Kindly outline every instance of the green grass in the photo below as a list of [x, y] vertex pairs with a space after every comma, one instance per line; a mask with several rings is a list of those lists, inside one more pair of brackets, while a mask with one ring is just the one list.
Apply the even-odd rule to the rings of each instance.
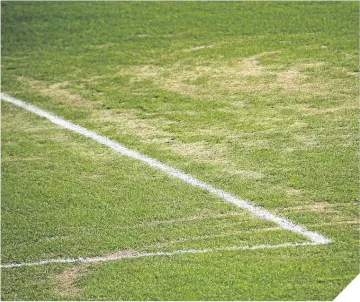
[[[200, 179], [333, 239], [330, 245], [143, 258], [88, 265], [49, 265], [2, 270], [2, 300], [14, 300], [332, 300], [359, 273], [358, 150], [359, 22], [358, 18], [359, 4], [355, 2], [91, 2], [53, 2], [31, 3], [2, 2], [2, 91], [68, 119], [170, 165], [181, 169]], [[2, 263], [32, 261], [51, 258], [107, 255], [119, 251], [170, 251], [179, 249], [302, 242], [305, 238], [279, 228], [213, 196], [133, 160], [124, 157], [90, 140], [62, 129], [25, 111], [2, 103]]]

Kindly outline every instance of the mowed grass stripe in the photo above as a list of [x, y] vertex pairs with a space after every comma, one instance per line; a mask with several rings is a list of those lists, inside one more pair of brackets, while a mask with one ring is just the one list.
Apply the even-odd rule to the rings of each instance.
[[269, 221], [274, 222], [284, 229], [292, 231], [308, 238], [313, 242], [319, 244], [327, 244], [331, 242], [331, 239], [325, 237], [318, 233], [310, 231], [303, 227], [294, 223], [288, 219], [277, 216], [270, 212], [262, 208], [255, 206], [248, 201], [240, 199], [233, 195], [216, 188], [191, 176], [180, 170], [173, 168], [145, 155], [139, 153], [94, 132], [65, 120], [57, 116], [47, 112], [39, 108], [2, 93], [1, 97], [2, 99], [19, 107], [23, 108], [49, 120], [54, 123], [64, 128], [75, 132], [90, 138], [104, 145], [109, 147], [117, 152], [127, 156], [141, 161], [170, 175], [178, 178], [195, 187], [199, 187], [223, 199], [228, 202], [232, 203], [239, 207], [247, 210], [258, 217]]

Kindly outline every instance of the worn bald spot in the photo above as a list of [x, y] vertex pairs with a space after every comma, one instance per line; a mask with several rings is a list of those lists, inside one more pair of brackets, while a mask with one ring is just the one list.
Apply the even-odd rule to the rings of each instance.
[[77, 286], [78, 280], [86, 274], [88, 266], [87, 264], [78, 264], [78, 265], [68, 268], [58, 274], [54, 278], [54, 289], [55, 293], [63, 297], [74, 298], [83, 295], [83, 289]]
[[73, 106], [84, 108], [96, 108], [99, 104], [98, 102], [94, 102], [86, 99], [74, 92], [70, 90], [65, 88], [70, 82], [65, 82], [57, 83], [50, 85], [48, 85], [44, 82], [33, 79], [26, 77], [19, 77], [18, 79], [23, 82], [24, 82], [32, 89], [39, 92], [42, 95], [57, 99], [60, 103], [70, 104]]

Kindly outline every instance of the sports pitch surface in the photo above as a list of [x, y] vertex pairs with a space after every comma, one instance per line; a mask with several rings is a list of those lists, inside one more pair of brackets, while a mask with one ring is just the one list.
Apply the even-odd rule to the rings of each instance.
[[350, 2], [325, 3], [175, 2], [14, 3], [3, 1], [2, 6], [2, 270], [2, 300], [332, 300], [359, 273], [358, 152], [358, 88], [359, 84], [358, 21], [359, 4]]

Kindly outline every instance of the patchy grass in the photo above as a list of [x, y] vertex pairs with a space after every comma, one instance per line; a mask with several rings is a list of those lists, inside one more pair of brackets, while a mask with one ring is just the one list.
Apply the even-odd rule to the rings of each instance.
[[77, 265], [66, 269], [60, 273], [56, 275], [54, 279], [55, 287], [55, 293], [65, 298], [75, 298], [83, 295], [83, 290], [76, 285], [78, 280], [85, 275], [86, 271], [86, 266], [82, 264], [81, 265]]
[[[211, 184], [255, 203], [332, 238], [335, 242], [328, 246], [273, 250], [232, 252], [127, 260], [89, 266], [83, 276], [76, 266], [55, 264], [42, 267], [2, 270], [2, 299], [9, 300], [80, 299], [121, 300], [332, 300], [358, 273], [358, 178], [358, 89], [359, 85], [358, 16], [359, 3], [353, 2], [299, 2], [285, 3], [263, 2], [184, 2], [172, 3], [154, 2], [30, 3], [2, 2], [2, 91], [45, 109], [191, 174]], [[112, 255], [119, 253], [240, 245], [283, 243], [303, 239], [272, 224], [262, 221], [207, 194], [68, 132], [5, 103], [2, 108], [2, 262], [19, 261], [35, 261], [43, 258]]]

